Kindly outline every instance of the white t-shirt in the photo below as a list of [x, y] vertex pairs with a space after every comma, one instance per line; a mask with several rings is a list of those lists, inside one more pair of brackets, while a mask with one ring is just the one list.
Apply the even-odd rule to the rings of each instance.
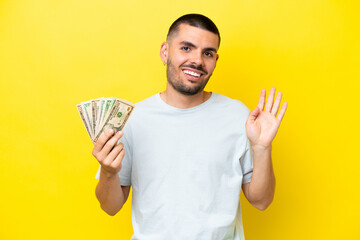
[[[132, 222], [134, 230], [133, 240], [221, 240], [225, 239], [237, 240], [244, 239], [240, 203], [240, 195], [242, 184], [250, 182], [252, 174], [252, 155], [246, 134], [245, 125], [249, 112], [248, 108], [240, 102], [213, 92], [211, 97], [206, 101], [198, 106], [186, 109], [179, 109], [166, 104], [158, 94], [136, 104], [135, 108], [124, 130], [124, 135], [121, 140], [124, 144], [125, 154], [119, 174], [121, 185], [132, 185]], [[100, 169], [95, 178], [99, 178]]]

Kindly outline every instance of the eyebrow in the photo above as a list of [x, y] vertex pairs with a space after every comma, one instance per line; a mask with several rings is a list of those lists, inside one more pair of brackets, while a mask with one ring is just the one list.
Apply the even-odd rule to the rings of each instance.
[[[197, 48], [197, 46], [190, 42], [186, 41], [182, 41], [181, 43], [180, 41], [180, 45], [183, 45], [191, 47]], [[206, 51], [212, 51], [216, 53], [217, 52], [215, 48], [209, 47], [203, 49]]]

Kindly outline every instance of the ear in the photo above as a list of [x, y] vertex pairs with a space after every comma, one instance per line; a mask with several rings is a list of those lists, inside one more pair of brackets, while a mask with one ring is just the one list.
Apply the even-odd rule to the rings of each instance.
[[218, 53], [216, 56], [216, 61], [218, 61], [219, 57]]
[[166, 64], [167, 63], [168, 53], [168, 44], [167, 42], [163, 42], [161, 46], [160, 53], [160, 55], [162, 62]]

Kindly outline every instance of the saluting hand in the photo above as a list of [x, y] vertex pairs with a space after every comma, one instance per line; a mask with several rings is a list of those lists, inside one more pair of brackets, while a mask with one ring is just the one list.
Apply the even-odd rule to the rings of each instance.
[[287, 106], [287, 102], [283, 103], [280, 111], [277, 117], [276, 116], [279, 109], [282, 96], [281, 92], [278, 93], [274, 103], [275, 91], [275, 86], [270, 91], [266, 106], [264, 111], [266, 94], [266, 90], [262, 89], [258, 105], [254, 110], [250, 112], [249, 116], [246, 123], [246, 130], [247, 136], [253, 148], [256, 147], [266, 148], [270, 147], [272, 142], [275, 137], [281, 122], [284, 116]]

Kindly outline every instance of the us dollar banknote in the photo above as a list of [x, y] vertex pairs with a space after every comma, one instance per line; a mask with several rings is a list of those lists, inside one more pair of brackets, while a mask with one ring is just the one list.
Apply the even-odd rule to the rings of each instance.
[[124, 127], [135, 107], [132, 103], [122, 99], [112, 97], [110, 98], [105, 98], [93, 99], [76, 105], [78, 111], [85, 127], [94, 145], [95, 144], [104, 131], [109, 129], [113, 129], [115, 133], [122, 130]]
[[78, 104], [76, 105], [81, 118], [85, 127], [90, 138], [92, 138], [91, 129], [90, 130], [89, 125], [86, 120], [85, 115], [83, 108], [81, 104]]

